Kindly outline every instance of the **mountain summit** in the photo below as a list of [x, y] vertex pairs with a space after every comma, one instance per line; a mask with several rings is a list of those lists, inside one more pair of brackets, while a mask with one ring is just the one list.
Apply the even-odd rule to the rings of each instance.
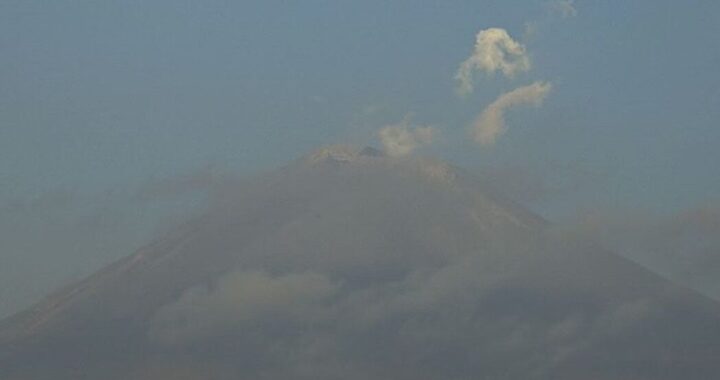
[[464, 379], [709, 379], [720, 373], [720, 306], [596, 245], [556, 233], [543, 219], [493, 192], [480, 180], [438, 159], [387, 156], [372, 148], [336, 146], [320, 149], [276, 171], [254, 179], [226, 185], [205, 214], [81, 282], [67, 286], [40, 303], [0, 324], [0, 379]]

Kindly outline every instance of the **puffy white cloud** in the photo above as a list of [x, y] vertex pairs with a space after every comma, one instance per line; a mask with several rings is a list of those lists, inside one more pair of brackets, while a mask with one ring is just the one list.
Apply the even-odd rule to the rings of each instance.
[[391, 156], [404, 156], [410, 154], [416, 149], [423, 146], [431, 144], [437, 132], [433, 127], [427, 126], [423, 126], [411, 127], [407, 118], [400, 123], [387, 126], [381, 129], [378, 133], [384, 152]]
[[497, 139], [506, 129], [504, 119], [504, 115], [508, 108], [518, 105], [532, 105], [539, 106], [547, 95], [551, 88], [551, 84], [547, 82], [536, 82], [530, 85], [517, 88], [500, 96], [487, 107], [480, 115], [474, 123], [471, 131], [475, 141], [483, 145], [489, 145], [494, 144]]
[[459, 94], [467, 94], [473, 92], [473, 75], [475, 71], [483, 71], [490, 74], [500, 71], [507, 77], [513, 77], [516, 73], [530, 70], [531, 64], [524, 45], [512, 39], [505, 29], [499, 28], [488, 28], [477, 33], [473, 54], [461, 64], [454, 78], [459, 82]]

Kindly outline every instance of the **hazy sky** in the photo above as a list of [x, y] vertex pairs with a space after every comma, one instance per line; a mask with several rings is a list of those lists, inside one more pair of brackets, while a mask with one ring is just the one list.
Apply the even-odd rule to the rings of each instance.
[[[103, 190], [214, 163], [248, 171], [280, 165], [320, 145], [337, 142], [373, 143], [377, 129], [411, 115], [414, 122], [435, 126], [443, 132], [431, 152], [468, 168], [490, 164], [501, 166], [530, 166], [533, 171], [572, 166], [595, 174], [594, 183], [565, 203], [673, 209], [693, 204], [720, 193], [720, 176], [714, 175], [720, 152], [716, 147], [720, 139], [720, 43], [720, 4], [714, 1], [635, 1], [571, 2], [576, 12], [561, 11], [561, 3], [538, 1], [459, 1], [455, 2], [365, 1], [256, 1], [153, 2], [3, 1], [0, 11], [0, 203], [58, 189]], [[461, 62], [471, 54], [476, 32], [491, 27], [502, 28], [525, 46], [533, 68], [508, 79], [501, 75], [476, 75], [474, 94], [457, 97], [453, 77]], [[477, 147], [465, 133], [478, 113], [502, 93], [537, 80], [552, 81], [553, 89], [540, 109], [519, 109], [508, 116], [511, 126], [494, 147]]]
[[[1, 260], [33, 268], [33, 251], [47, 249], [38, 238], [48, 232], [67, 239], [66, 251], [79, 244], [70, 232], [56, 228], [93, 205], [82, 196], [134, 191], [152, 181], [216, 167], [245, 174], [279, 166], [319, 146], [339, 142], [379, 146], [382, 127], [401, 126], [399, 153], [416, 146], [474, 172], [489, 173], [531, 208], [555, 221], [582, 209], [641, 209], [670, 214], [719, 199], [720, 138], [720, 1], [456, 1], [452, 2], [388, 1], [125, 1], [107, 2], [7, 0], [0, 3], [0, 211], [4, 233], [17, 239], [1, 248]], [[521, 48], [517, 56], [527, 58], [530, 65], [490, 72], [474, 66], [472, 93], [459, 94], [457, 74], [472, 52], [478, 32], [501, 27]], [[150, 235], [141, 224], [172, 212], [174, 204], [151, 208], [142, 202], [121, 220], [133, 236], [113, 234], [115, 257]], [[504, 122], [508, 130], [491, 138], [492, 144], [477, 144], [469, 130], [476, 126]], [[10, 211], [45, 202], [70, 206], [48, 215], [20, 216]], [[85, 244], [81, 250], [88, 258], [103, 245]], [[98, 226], [90, 217], [76, 232], [88, 225], [113, 231], [116, 225]], [[106, 213], [126, 201], [116, 197]], [[14, 267], [13, 276], [24, 277], [27, 272]], [[401, 130], [413, 124], [423, 128]]]

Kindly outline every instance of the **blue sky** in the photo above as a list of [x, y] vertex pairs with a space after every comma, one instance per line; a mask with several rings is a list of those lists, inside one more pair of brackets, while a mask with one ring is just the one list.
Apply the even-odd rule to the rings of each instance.
[[[275, 167], [322, 145], [340, 142], [377, 145], [376, 131], [410, 114], [414, 123], [435, 126], [442, 134], [425, 153], [440, 156], [470, 170], [483, 167], [521, 167], [546, 179], [572, 183], [577, 172], [589, 173], [580, 188], [532, 205], [551, 219], [578, 208], [631, 207], [671, 211], [718, 198], [720, 178], [717, 174], [720, 109], [720, 3], [712, 1], [574, 1], [577, 15], [563, 18], [547, 1], [393, 1], [256, 1], [153, 2], [3, 1], [0, 10], [0, 204], [31, 198], [59, 189], [90, 193], [138, 185], [151, 178], [161, 178], [213, 164], [248, 173]], [[466, 98], [457, 97], [453, 78], [460, 63], [471, 54], [476, 32], [491, 27], [500, 27], [526, 46], [533, 68], [514, 77], [477, 75], [476, 91]], [[508, 132], [492, 147], [477, 146], [466, 133], [477, 115], [500, 94], [537, 80], [553, 82], [553, 89], [540, 108], [519, 108], [507, 114]]]

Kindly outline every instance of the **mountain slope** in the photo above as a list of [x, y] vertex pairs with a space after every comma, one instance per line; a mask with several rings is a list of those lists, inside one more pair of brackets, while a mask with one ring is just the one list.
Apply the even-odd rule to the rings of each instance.
[[679, 287], [598, 246], [553, 233], [542, 219], [489, 191], [481, 181], [437, 160], [389, 158], [374, 150], [337, 146], [321, 149], [277, 171], [251, 181], [229, 185], [217, 194], [217, 201], [207, 214], [78, 284], [71, 285], [27, 311], [5, 321], [0, 327], [0, 378], [7, 379], [234, 379], [238, 378], [299, 379], [580, 379], [707, 379], [720, 373], [715, 358], [720, 351], [720, 307], [711, 301]]

